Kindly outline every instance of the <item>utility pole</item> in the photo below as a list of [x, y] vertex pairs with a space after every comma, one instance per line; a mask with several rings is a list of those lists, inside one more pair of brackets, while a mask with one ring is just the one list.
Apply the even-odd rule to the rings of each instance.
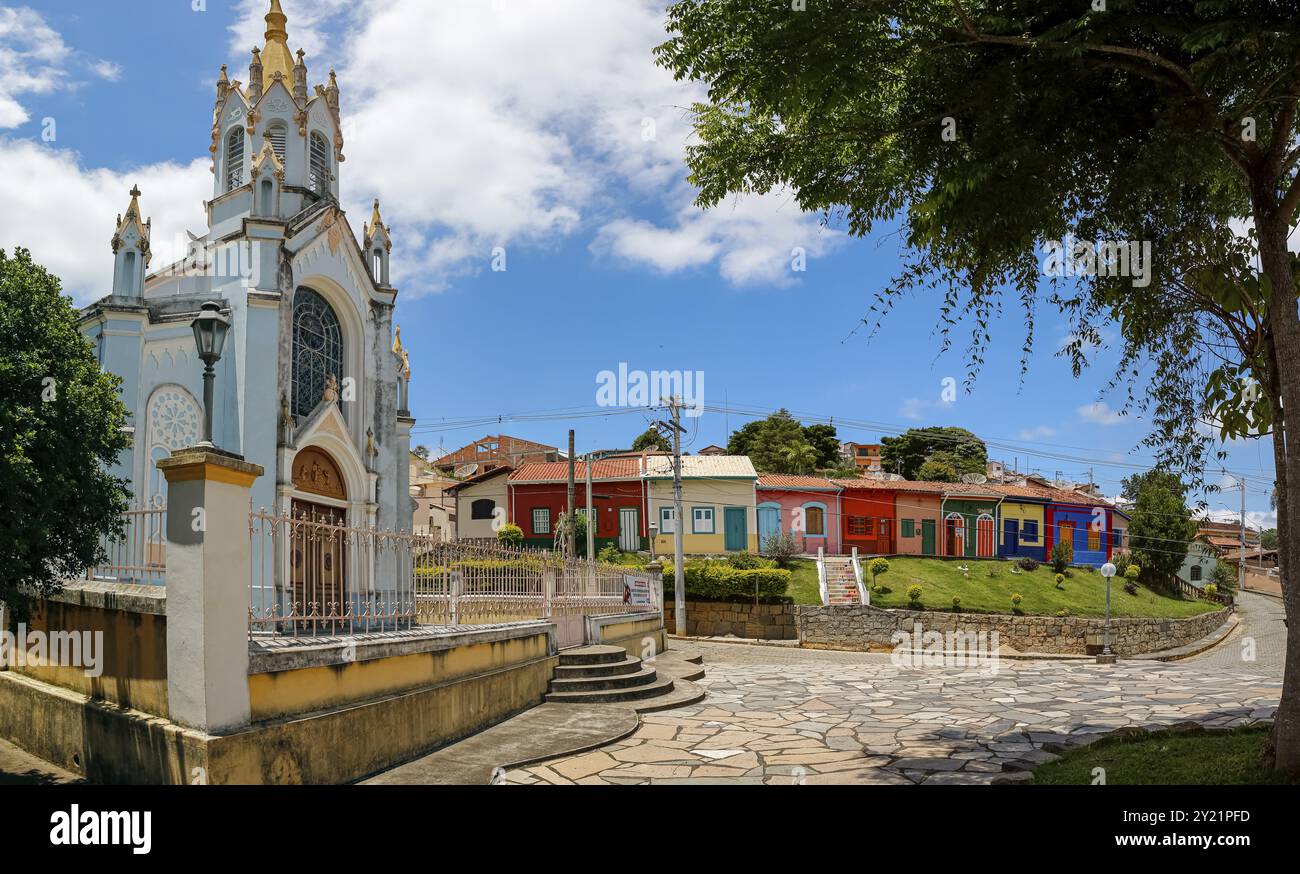
[[576, 555], [576, 538], [575, 501], [575, 430], [570, 429], [568, 435], [568, 468], [566, 525], [567, 529], [567, 557], [572, 557]]
[[596, 527], [596, 519], [593, 512], [592, 477], [592, 460], [590, 452], [586, 457], [585, 468], [585, 498], [587, 525], [586, 541], [588, 562], [595, 562], [595, 557], [594, 547]]
[[1240, 540], [1237, 584], [1239, 589], [1245, 585], [1246, 559], [1246, 483], [1244, 478], [1234, 476], [1241, 494], [1240, 515]]
[[683, 529], [681, 437], [684, 429], [680, 423], [681, 407], [681, 400], [675, 396], [664, 400], [669, 406], [671, 414], [671, 423], [659, 423], [673, 430], [673, 482], [674, 504], [674, 546], [675, 634], [680, 637], [686, 636], [686, 603], [683, 552]]

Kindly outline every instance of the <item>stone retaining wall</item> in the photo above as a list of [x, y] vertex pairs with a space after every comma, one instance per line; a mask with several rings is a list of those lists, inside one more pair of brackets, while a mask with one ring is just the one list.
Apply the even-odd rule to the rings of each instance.
[[[786, 604], [763, 604], [687, 601], [687, 636], [733, 636], [752, 639], [793, 640], [798, 637], [795, 616], [796, 606]], [[675, 631], [675, 614], [674, 605], [669, 594], [664, 611], [664, 626], [670, 632]]]
[[[869, 606], [795, 607], [800, 646], [811, 648], [849, 650], [892, 650], [891, 636], [897, 632], [912, 634], [918, 621], [925, 632], [999, 633], [999, 646], [1009, 646], [1021, 652], [1064, 654], [1088, 654], [1100, 641], [1105, 621], [1099, 618], [997, 615], [968, 613], [914, 611], [906, 609], [886, 610]], [[1128, 656], [1188, 645], [1210, 634], [1227, 620], [1231, 607], [1185, 619], [1113, 618], [1111, 622], [1111, 648], [1117, 655]]]

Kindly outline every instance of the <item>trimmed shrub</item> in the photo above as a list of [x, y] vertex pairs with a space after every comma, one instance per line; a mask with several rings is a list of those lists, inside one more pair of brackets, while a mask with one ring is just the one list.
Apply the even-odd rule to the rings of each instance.
[[877, 588], [878, 584], [877, 577], [888, 572], [890, 567], [888, 560], [882, 557], [874, 558], [869, 564], [868, 568], [872, 581], [872, 587]]
[[919, 605], [923, 592], [923, 587], [919, 585], [914, 585], [909, 588], [907, 593], [909, 598], [910, 603], [914, 606]]
[[[702, 560], [687, 562], [684, 571], [687, 597], [692, 599], [722, 601], [780, 597], [786, 594], [792, 572], [777, 568], [736, 569], [728, 561]], [[665, 566], [663, 580], [665, 593], [675, 592], [675, 579], [673, 569]]]
[[755, 554], [747, 552], [738, 552], [728, 556], [727, 561], [731, 567], [741, 570], [751, 570], [771, 566], [771, 564]]
[[1135, 582], [1140, 578], [1142, 568], [1135, 562], [1129, 562], [1123, 573], [1124, 577], [1128, 580]]
[[1063, 584], [1066, 578], [1064, 574], [1058, 572], [1055, 576], [1055, 588], [1063, 590]]
[[961, 600], [960, 596], [953, 596], [952, 601], [952, 608], [954, 612], [960, 612], [960, 608]]
[[1217, 584], [1213, 583], [1209, 583], [1204, 586], [1204, 592], [1208, 595], [1216, 595], [1218, 592], [1218, 588]]
[[1016, 560], [1016, 565], [1022, 570], [1028, 572], [1033, 572], [1037, 570], [1040, 564], [1037, 560], [1031, 557], [1023, 557]]
[[1051, 562], [1054, 572], [1058, 574], [1063, 574], [1069, 566], [1072, 555], [1072, 549], [1067, 543], [1057, 543], [1053, 548], [1051, 555]]
[[524, 541], [524, 533], [521, 527], [513, 523], [505, 523], [496, 533], [496, 538], [500, 544], [508, 546], [519, 546]]

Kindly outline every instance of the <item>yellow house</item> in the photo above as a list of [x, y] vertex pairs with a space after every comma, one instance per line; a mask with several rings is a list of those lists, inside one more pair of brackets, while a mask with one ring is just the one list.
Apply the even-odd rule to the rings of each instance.
[[[758, 552], [755, 491], [758, 475], [748, 456], [711, 455], [707, 456], [683, 456], [682, 461], [683, 501], [683, 547], [686, 555], [721, 554], [728, 552]], [[674, 547], [673, 464], [670, 456], [647, 456], [646, 461], [647, 495], [655, 555], [672, 554]]]
[[1045, 514], [1046, 505], [1040, 502], [1020, 501], [1008, 497], [1000, 504], [1000, 528], [998, 532], [998, 554], [1003, 557], [1029, 557], [1040, 561], [1046, 561], [1045, 545], [1046, 541]]

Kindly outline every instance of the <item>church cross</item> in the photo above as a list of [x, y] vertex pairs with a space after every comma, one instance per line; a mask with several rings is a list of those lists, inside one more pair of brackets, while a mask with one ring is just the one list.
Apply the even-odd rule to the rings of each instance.
[[137, 198], [141, 196], [141, 192], [136, 184], [129, 193], [133, 198]]

